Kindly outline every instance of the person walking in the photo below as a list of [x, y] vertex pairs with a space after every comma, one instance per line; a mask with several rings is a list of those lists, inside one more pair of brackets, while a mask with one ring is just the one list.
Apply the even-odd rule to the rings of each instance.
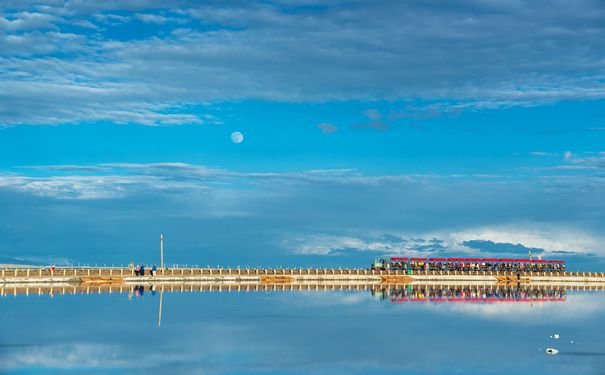
[[152, 276], [156, 276], [157, 274], [157, 268], [155, 264], [152, 267], [151, 272]]
[[137, 265], [135, 269], [135, 276], [139, 276], [140, 274], [140, 266]]
[[143, 264], [141, 264], [139, 272], [140, 274], [140, 276], [144, 276], [145, 272], [145, 265]]

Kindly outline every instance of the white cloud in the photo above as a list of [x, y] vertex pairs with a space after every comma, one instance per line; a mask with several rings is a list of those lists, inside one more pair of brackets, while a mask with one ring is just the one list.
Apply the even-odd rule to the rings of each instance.
[[338, 250], [353, 249], [361, 251], [366, 251], [383, 253], [395, 250], [395, 248], [392, 244], [376, 241], [367, 241], [353, 237], [326, 236], [318, 235], [313, 235], [296, 238], [290, 238], [284, 241], [284, 245], [292, 249], [295, 253], [305, 255], [335, 255], [334, 252]]
[[27, 12], [21, 12], [11, 16], [11, 18], [0, 17], [0, 29], [12, 31], [21, 30], [44, 29], [57, 29], [54, 23], [62, 21], [60, 18], [50, 14]]
[[202, 182], [195, 183], [190, 181], [169, 181], [161, 177], [140, 175], [134, 176], [105, 175], [103, 176], [62, 176], [42, 177], [0, 176], [0, 188], [7, 188], [17, 191], [31, 194], [35, 196], [48, 197], [60, 199], [76, 199], [87, 200], [121, 198], [134, 194], [146, 191], [179, 190], [183, 191], [192, 190], [203, 190], [208, 188]]
[[[154, 90], [144, 84], [117, 82], [94, 82], [101, 70], [108, 74], [117, 67], [111, 64], [93, 65], [86, 63], [76, 68], [77, 63], [67, 63], [54, 59], [34, 59], [27, 61], [12, 59], [0, 59], [7, 65], [13, 66], [14, 70], [20, 72], [20, 76], [11, 75], [0, 80], [0, 88], [6, 97], [10, 91], [12, 105], [17, 105], [13, 118], [0, 120], [0, 127], [27, 123], [32, 124], [42, 123], [49, 124], [77, 123], [83, 120], [90, 121], [109, 121], [119, 124], [129, 124], [133, 123], [150, 126], [212, 123], [213, 121], [203, 120], [200, 115], [179, 112], [181, 105], [174, 103], [170, 105], [149, 103]], [[31, 98], [41, 93], [45, 93], [44, 97], [32, 102]], [[4, 105], [0, 104], [0, 108], [11, 111], [6, 101]], [[36, 70], [43, 67], [49, 68], [41, 75]], [[76, 101], [79, 105], [65, 105]], [[26, 107], [21, 104], [29, 103]]]
[[170, 21], [170, 19], [166, 17], [160, 15], [152, 14], [136, 14], [135, 17], [143, 22], [148, 23], [162, 24]]
[[529, 248], [539, 248], [549, 251], [570, 251], [582, 253], [589, 252], [593, 252], [599, 249], [602, 241], [588, 233], [581, 230], [562, 227], [555, 224], [551, 225], [526, 223], [514, 223], [516, 224], [495, 227], [473, 228], [464, 231], [451, 233], [447, 236], [458, 243], [471, 240], [479, 240], [492, 241], [498, 243], [520, 244]]
[[480, 240], [503, 244], [521, 245], [528, 248], [543, 249], [546, 255], [551, 252], [574, 252], [579, 254], [596, 253], [605, 255], [601, 249], [605, 239], [589, 232], [557, 224], [524, 223], [485, 227], [472, 227], [463, 231], [447, 231], [416, 233], [391, 233], [386, 237], [380, 234], [367, 234], [363, 237], [353, 236], [341, 236], [316, 234], [310, 235], [288, 237], [282, 241], [284, 246], [297, 254], [310, 255], [338, 255], [342, 252], [349, 250], [374, 253], [378, 255], [400, 255], [421, 257], [445, 253], [450, 254], [485, 255], [489, 252], [467, 247], [463, 242]]
[[[144, 164], [132, 163], [108, 163], [96, 165], [67, 165], [23, 166], [22, 170], [36, 170], [51, 173], [72, 173], [72, 175], [53, 175], [42, 177], [23, 176], [14, 174], [4, 175], [0, 174], [0, 187], [28, 193], [36, 196], [51, 197], [61, 199], [97, 199], [120, 198], [143, 191], [181, 190], [206, 190], [212, 185], [232, 185], [239, 179], [260, 183], [268, 179], [277, 179], [303, 182], [338, 181], [345, 183], [365, 183], [362, 177], [350, 177], [351, 170], [318, 170], [294, 173], [243, 173], [197, 165], [174, 162]], [[82, 172], [96, 174], [92, 175], [73, 175]]]
[[548, 152], [537, 151], [533, 152], [530, 152], [530, 155], [534, 156], [543, 157], [554, 157], [559, 155], [559, 154], [551, 152]]
[[559, 168], [580, 169], [596, 169], [605, 168], [605, 152], [587, 153], [582, 156], [577, 155], [569, 151], [565, 151], [563, 155], [563, 160], [571, 164], [572, 165], [559, 166]]
[[284, 184], [299, 184], [328, 183], [350, 185], [374, 185], [386, 181], [406, 181], [410, 179], [405, 176], [364, 176], [351, 169], [333, 169], [275, 173], [238, 172], [198, 165], [176, 162], [164, 162], [162, 163], [106, 163], [95, 165], [56, 165], [24, 166], [18, 167], [24, 171], [33, 170], [46, 172], [47, 176], [39, 177], [10, 174], [0, 174], [0, 187], [28, 193], [37, 196], [51, 197], [61, 199], [95, 199], [122, 198], [138, 192], [167, 190], [182, 191], [207, 190], [208, 188], [222, 186], [223, 190], [242, 182], [246, 184], [262, 185], [268, 180], [279, 180]]

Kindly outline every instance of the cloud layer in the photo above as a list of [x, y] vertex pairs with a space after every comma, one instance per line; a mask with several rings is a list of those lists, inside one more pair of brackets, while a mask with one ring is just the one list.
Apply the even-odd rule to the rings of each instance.
[[400, 99], [459, 100], [476, 107], [541, 103], [559, 100], [594, 99], [604, 97], [605, 10], [600, 2], [592, 0], [525, 3], [489, 1], [371, 2], [223, 2], [219, 5], [182, 1], [169, 3], [131, 1], [99, 3], [95, 1], [62, 2], [50, 1], [5, 1], [0, 19], [0, 125], [51, 124], [96, 121], [150, 125], [195, 124], [206, 122], [200, 112], [189, 107], [208, 102], [253, 99], [276, 101], [304, 101]]

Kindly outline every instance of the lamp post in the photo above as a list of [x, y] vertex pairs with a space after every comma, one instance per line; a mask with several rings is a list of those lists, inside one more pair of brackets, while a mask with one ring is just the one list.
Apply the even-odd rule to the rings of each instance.
[[164, 238], [162, 232], [160, 235], [160, 268], [163, 269], [164, 267]]

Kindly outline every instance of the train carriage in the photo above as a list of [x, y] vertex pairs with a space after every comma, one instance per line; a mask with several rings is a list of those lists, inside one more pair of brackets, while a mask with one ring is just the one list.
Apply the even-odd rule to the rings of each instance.
[[540, 272], [561, 273], [565, 272], [565, 260], [559, 260], [528, 259], [520, 258], [477, 258], [471, 257], [429, 258], [407, 257], [392, 257], [389, 259], [383, 258], [374, 260], [371, 266], [371, 270], [427, 271], [469, 271], [486, 272], [490, 271], [501, 272]]

